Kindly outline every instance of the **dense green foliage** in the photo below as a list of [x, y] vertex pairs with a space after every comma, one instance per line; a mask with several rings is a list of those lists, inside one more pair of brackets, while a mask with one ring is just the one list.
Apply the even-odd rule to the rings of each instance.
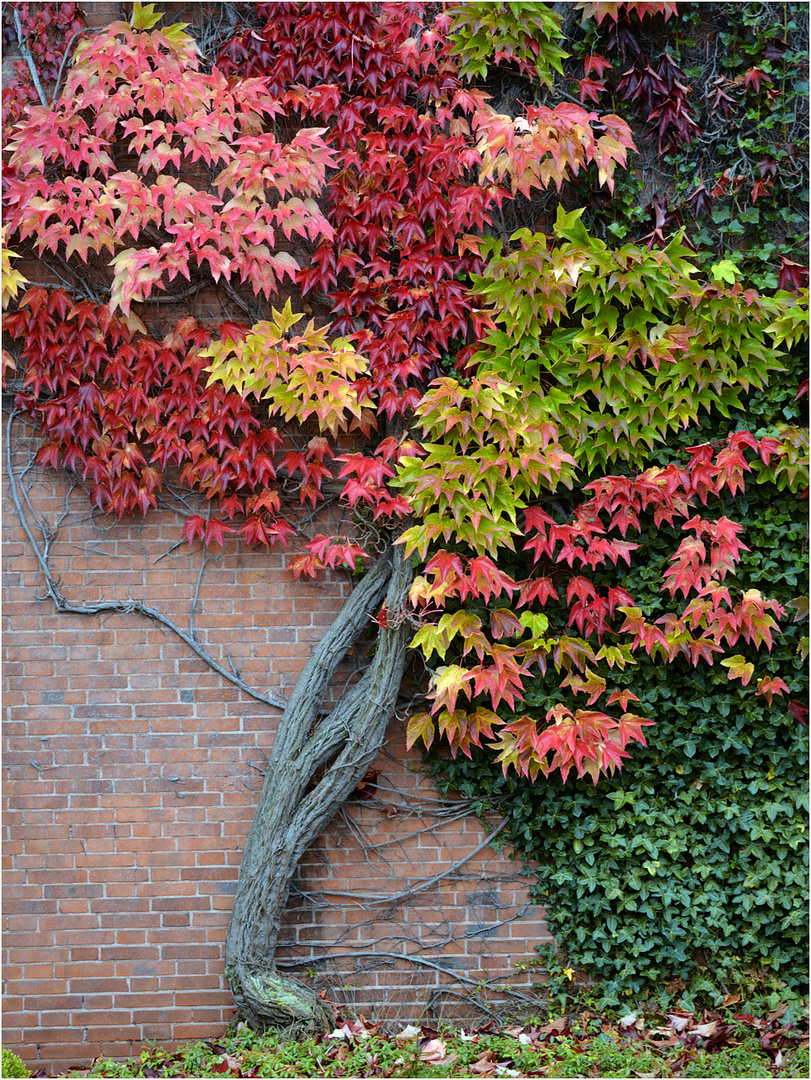
[[[740, 266], [746, 277], [760, 288], [776, 288], [781, 258], [807, 265], [808, 177], [807, 173], [808, 59], [807, 5], [793, 3], [741, 4], [739, 17], [728, 18], [721, 4], [716, 18], [715, 71], [707, 95], [710, 104], [720, 92], [732, 98], [706, 126], [711, 133], [697, 153], [672, 154], [671, 162], [677, 177], [676, 202], [691, 199], [697, 214], [682, 212], [698, 248], [721, 250]], [[702, 34], [702, 4], [684, 4], [673, 46], [687, 77], [697, 86], [707, 76], [706, 32]], [[694, 194], [705, 180], [711, 199], [700, 208]]]
[[[589, 204], [589, 214], [602, 231], [621, 240], [648, 238], [660, 243], [682, 226], [705, 259], [727, 257], [740, 267], [745, 281], [761, 289], [777, 288], [785, 262], [807, 266], [808, 174], [808, 5], [796, 3], [679, 3], [667, 22], [652, 10], [641, 14], [620, 3], [617, 17], [585, 18], [579, 28], [570, 27], [564, 44], [571, 54], [564, 73], [573, 80], [573, 90], [602, 109], [611, 109], [631, 122], [641, 153], [618, 181], [612, 201], [586, 190], [569, 192], [567, 206]], [[650, 154], [658, 137], [665, 140], [657, 156]], [[590, 66], [591, 56], [612, 66]]]
[[[772, 704], [729, 681], [723, 667], [691, 669], [683, 662], [663, 668], [640, 655], [637, 667], [626, 672], [628, 686], [640, 697], [640, 709], [657, 721], [647, 732], [648, 748], [637, 748], [621, 772], [594, 788], [589, 782], [530, 784], [512, 775], [506, 777], [483, 755], [437, 763], [450, 785], [468, 795], [488, 791], [508, 818], [510, 839], [520, 854], [539, 863], [534, 896], [547, 907], [551, 926], [568, 963], [600, 978], [600, 993], [610, 1001], [707, 969], [708, 979], [721, 991], [742, 968], [757, 964], [801, 990], [807, 985], [807, 733], [801, 711], [776, 698]], [[807, 498], [786, 492], [776, 496], [773, 485], [749, 483], [743, 495], [725, 500], [724, 511], [745, 526], [741, 576], [787, 606], [808, 588]], [[624, 577], [624, 585], [654, 614], [661, 607], [659, 584], [675, 530], [649, 523], [644, 535], [645, 562], [633, 562]], [[808, 628], [787, 621], [769, 656], [758, 658], [761, 669], [788, 682], [794, 707], [808, 699], [808, 679], [800, 642]], [[777, 421], [797, 420], [792, 386], [797, 368], [776, 388], [749, 401], [751, 427], [772, 430]], [[544, 710], [548, 691], [539, 685], [536, 705]]]
[[[638, 711], [657, 722], [620, 772], [594, 786], [586, 779], [537, 783], [503, 772], [481, 751], [449, 762], [435, 746], [431, 766], [449, 788], [497, 802], [518, 855], [536, 862], [534, 896], [546, 907], [561, 953], [545, 960], [564, 988], [576, 968], [598, 979], [606, 1002], [700, 976], [720, 993], [753, 964], [798, 988], [807, 986], [807, 680], [804, 611], [808, 567], [807, 482], [787, 474], [807, 457], [807, 407], [798, 397], [806, 360], [796, 348], [785, 373], [769, 372], [765, 389], [746, 379], [746, 352], [739, 352], [741, 326], [722, 314], [713, 343], [686, 335], [696, 353], [713, 345], [722, 364], [739, 364], [718, 399], [719, 383], [705, 392], [688, 378], [668, 389], [658, 381], [674, 371], [639, 374], [624, 365], [625, 347], [638, 327], [667, 346], [682, 315], [655, 257], [678, 233], [698, 248], [692, 260], [711, 281], [741, 280], [760, 289], [795, 288], [806, 279], [807, 33], [804, 14], [796, 4], [607, 5], [585, 4], [581, 26], [565, 23], [566, 73], [581, 96], [631, 121], [640, 152], [607, 199], [580, 180], [562, 194], [565, 207], [582, 206], [589, 235], [649, 246], [630, 289], [617, 285], [620, 255], [582, 237], [550, 256], [537, 232], [507, 253], [494, 244], [487, 272], [476, 280], [489, 301], [502, 304], [501, 329], [477, 359], [559, 409], [563, 394], [572, 413], [568, 431], [586, 439], [581, 452], [589, 466], [687, 466], [689, 447], [720, 442], [734, 431], [787, 439], [795, 448], [772, 468], [746, 474], [746, 489], [710, 507], [744, 526], [745, 551], [731, 581], [776, 599], [790, 612], [768, 655], [758, 657], [758, 673], [786, 681], [788, 697], [754, 696], [719, 665], [691, 668], [683, 658], [665, 667], [640, 653], [624, 674], [624, 685], [639, 697]], [[641, 545], [618, 581], [652, 622], [667, 610], [660, 583], [682, 531], [648, 517], [635, 541]], [[648, 437], [656, 408], [671, 410], [687, 397], [686, 431], [673, 422], [664, 445]], [[574, 312], [549, 308], [549, 281], [565, 279], [575, 257]], [[559, 699], [560, 690], [540, 676], [523, 701], [541, 716]], [[595, 570], [590, 577], [597, 588], [617, 584], [617, 575]], [[598, 420], [587, 414], [586, 401], [602, 394]], [[563, 499], [551, 512], [569, 515], [576, 497]], [[518, 578], [521, 564], [500, 563]], [[591, 378], [595, 353], [602, 368]]]

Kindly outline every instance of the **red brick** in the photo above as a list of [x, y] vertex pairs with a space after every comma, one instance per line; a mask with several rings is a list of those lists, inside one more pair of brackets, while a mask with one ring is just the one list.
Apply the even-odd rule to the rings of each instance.
[[168, 1022], [164, 1023], [144, 1023], [139, 1013], [139, 1021], [141, 1024], [141, 1037], [143, 1041], [148, 1043], [155, 1042], [164, 1045], [171, 1039], [172, 1031], [172, 1024]]
[[127, 1014], [127, 1021], [120, 1025], [98, 1026], [93, 1028], [93, 1034], [94, 1038], [99, 1040], [103, 1043], [107, 1041], [125, 1041], [137, 1043], [141, 1037], [140, 1027], [136, 1024], [132, 1024], [129, 1014]]
[[79, 947], [70, 949], [70, 959], [72, 964], [77, 962], [98, 960], [99, 954], [99, 948], [94, 945], [89, 947]]
[[[96, 930], [99, 926], [99, 919], [97, 915], [87, 915], [71, 914], [69, 921], [70, 928], [81, 929]], [[40, 918], [40, 930], [45, 931], [52, 930], [56, 931], [63, 930], [68, 921], [63, 913], [58, 916]]]
[[56, 1028], [36, 1027], [24, 1031], [24, 1040], [29, 1043], [38, 1043], [46, 1046], [50, 1043], [58, 1043], [69, 1044], [82, 1042], [83, 1036], [81, 1029], [64, 1026]]
[[138, 930], [119, 930], [116, 934], [116, 942], [122, 944], [132, 945], [146, 942], [146, 932], [143, 928]]
[[[43, 1028], [56, 1027], [61, 1028], [70, 1026], [73, 1022], [70, 1013], [66, 1011], [40, 1011], [38, 1021]], [[4, 1004], [3, 1012], [5, 1021], [6, 1008]]]
[[161, 925], [165, 927], [185, 927], [190, 925], [191, 919], [189, 914], [181, 913], [176, 913], [164, 912], [161, 917]]
[[57, 1067], [55, 1071], [57, 1076], [61, 1076], [70, 1067], [75, 1066], [79, 1068], [86, 1066], [89, 1047], [73, 1042], [58, 1043], [50, 1042], [42, 1047], [47, 1056], [44, 1060], [53, 1062]]
[[[48, 966], [48, 960], [53, 960], [53, 948], [47, 948], [24, 947], [18, 948], [8, 947], [8, 942], [6, 956], [9, 964], [23, 963], [27, 969], [39, 967], [43, 970], [48, 969], [48, 977], [52, 971], [52, 963]], [[26, 977], [31, 977], [27, 970]], [[19, 936], [16, 942], [21, 942]]]
[[99, 1010], [83, 1009], [71, 1014], [71, 1023], [78, 1027], [87, 1027], [93, 1031], [93, 1038], [98, 1039], [105, 1037], [100, 1033], [104, 1025], [119, 1025], [124, 1026], [133, 1024], [133, 1017], [130, 1011], [121, 1010], [117, 1011], [113, 1009]]
[[101, 977], [103, 978], [87, 979], [72, 978], [70, 981], [71, 991], [83, 994], [98, 994], [110, 990], [110, 979]]
[[[4, 879], [8, 908], [7, 1023], [19, 1042], [40, 1023], [49, 1033], [42, 1060], [86, 1066], [95, 1054], [136, 1055], [142, 1039], [173, 1040], [214, 1034], [234, 1011], [222, 975], [224, 940], [242, 848], [262, 782], [254, 768], [269, 750], [278, 717], [207, 669], [182, 643], [134, 614], [94, 620], [57, 615], [31, 598], [41, 579], [13, 513], [3, 523], [12, 536], [6, 555], [18, 606], [9, 607], [7, 725], [9, 834]], [[290, 688], [310, 649], [332, 617], [346, 588], [337, 574], [318, 588], [291, 580], [285, 555], [249, 552], [239, 546], [235, 562], [208, 568], [202, 583], [198, 624], [202, 638], [227, 651], [257, 685]], [[112, 523], [104, 541], [115, 543], [115, 582], [153, 600], [183, 625], [199, 572], [195, 554], [186, 549], [156, 563], [177, 538], [179, 521], [167, 511], [141, 522]], [[327, 943], [350, 927], [360, 945], [378, 935], [408, 936], [449, 919], [460, 942], [480, 918], [465, 899], [476, 887], [450, 880], [382, 922], [382, 910], [331, 908], [292, 907], [284, 926], [302, 928], [307, 938]], [[348, 812], [374, 843], [397, 840], [381, 850], [397, 872], [413, 879], [481, 842], [479, 824], [465, 820], [409, 840], [407, 833], [433, 823], [430, 815], [404, 822], [355, 805]], [[308, 859], [302, 878], [309, 887], [344, 879], [362, 891], [397, 891], [384, 860], [373, 874], [362, 849], [338, 822]], [[90, 519], [74, 518], [54, 556], [70, 598], [109, 596], [111, 574], [88, 546], [98, 542]], [[535, 908], [496, 939], [467, 941], [469, 970], [503, 970], [549, 935]], [[360, 986], [346, 1000], [378, 1006], [379, 990], [402, 995], [403, 1008], [421, 1008], [438, 975], [432, 971], [348, 973], [343, 981]], [[419, 754], [405, 755], [402, 731], [393, 731], [389, 750], [404, 766], [382, 757], [375, 766], [409, 799], [436, 795], [430, 781], [405, 769], [419, 764]], [[47, 516], [62, 513], [65, 483], [54, 474], [34, 492]], [[516, 870], [508, 859], [488, 853], [465, 866], [489, 881]], [[523, 906], [526, 894], [509, 882], [501, 902]], [[55, 770], [38, 773], [28, 765], [32, 757]], [[87, 1033], [87, 1042], [74, 1045], [70, 1029]], [[44, 678], [35, 665], [50, 664], [56, 675]], [[41, 699], [61, 693], [62, 705]], [[178, 700], [183, 691], [192, 691], [193, 701]]]
[[153, 994], [147, 993], [117, 992], [114, 996], [114, 1007], [118, 1009], [130, 1009], [140, 1011], [155, 1005], [155, 998]]
[[121, 1059], [122, 1058], [129, 1058], [133, 1056], [133, 1042], [111, 1041], [109, 1042], [102, 1042], [98, 1044], [98, 1056], [105, 1058]]
[[178, 1040], [189, 1040], [204, 1039], [210, 1037], [211, 1033], [211, 1022], [204, 1022], [181, 1024], [174, 1025], [174, 1037]]

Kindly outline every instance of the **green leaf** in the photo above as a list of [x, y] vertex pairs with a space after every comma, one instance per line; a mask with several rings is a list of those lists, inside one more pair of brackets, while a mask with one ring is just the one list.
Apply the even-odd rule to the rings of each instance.
[[711, 273], [715, 281], [723, 281], [732, 284], [736, 281], [741, 272], [738, 266], [729, 260], [725, 259], [711, 266]]
[[158, 24], [163, 17], [163, 12], [155, 12], [154, 8], [154, 4], [141, 4], [139, 0], [135, 0], [131, 20], [132, 27], [137, 30], [149, 30]]

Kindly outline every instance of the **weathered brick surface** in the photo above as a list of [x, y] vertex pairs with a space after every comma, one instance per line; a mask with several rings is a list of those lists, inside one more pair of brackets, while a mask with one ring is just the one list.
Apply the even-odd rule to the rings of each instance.
[[[17, 1050], [33, 1069], [62, 1070], [100, 1055], [129, 1056], [146, 1040], [174, 1041], [219, 1033], [233, 1013], [223, 974], [223, 944], [244, 839], [251, 821], [278, 713], [215, 674], [174, 635], [137, 614], [59, 615], [41, 595], [43, 579], [13, 505], [5, 500], [4, 607], [4, 1044]], [[486, 837], [477, 820], [454, 811], [420, 770], [418, 753], [406, 753], [402, 723], [395, 723], [377, 763], [376, 799], [351, 803], [303, 859], [283, 927], [281, 959], [348, 1009], [386, 1020], [465, 1015], [461, 992], [488, 978], [503, 979], [549, 934], [542, 912], [529, 904], [520, 866], [488, 846], [469, 858]], [[52, 542], [52, 568], [73, 603], [142, 599], [188, 629], [191, 600], [198, 593], [194, 622], [198, 639], [222, 665], [235, 668], [260, 692], [287, 692], [349, 585], [338, 576], [318, 584], [294, 582], [284, 552], [256, 553], [231, 543], [223, 555], [211, 554], [201, 575], [201, 552], [178, 542], [181, 518], [171, 510], [116, 523], [91, 514], [86, 495], [62, 477], [34, 468], [24, 477], [31, 505], [50, 529], [60, 526]], [[19, 439], [15, 463], [18, 473], [31, 448]]]

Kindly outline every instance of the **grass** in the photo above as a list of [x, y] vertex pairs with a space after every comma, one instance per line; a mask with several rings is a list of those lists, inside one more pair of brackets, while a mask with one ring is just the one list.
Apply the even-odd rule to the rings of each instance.
[[796, 1002], [774, 1008], [761, 1007], [760, 1015], [743, 1010], [757, 1006], [738, 1005], [726, 1009], [614, 1015], [586, 1010], [496, 1028], [492, 1023], [472, 1031], [462, 1029], [439, 1031], [424, 1026], [384, 1031], [382, 1025], [336, 1018], [336, 1031], [324, 1038], [293, 1041], [276, 1032], [261, 1035], [242, 1025], [221, 1038], [186, 1044], [170, 1051], [156, 1046], [130, 1062], [95, 1061], [89, 1069], [73, 1071], [73, 1077], [408, 1077], [574, 1077], [727, 1078], [752, 1077], [807, 1078], [811, 1073], [809, 1064], [807, 1006]]

